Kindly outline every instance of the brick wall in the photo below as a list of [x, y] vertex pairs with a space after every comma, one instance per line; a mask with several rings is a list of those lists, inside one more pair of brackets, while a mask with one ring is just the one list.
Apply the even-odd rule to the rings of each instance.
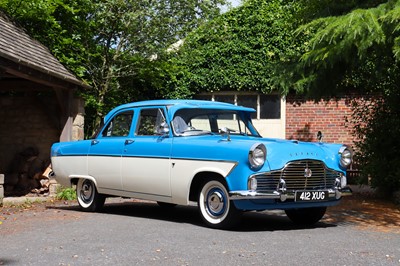
[[292, 95], [288, 95], [286, 99], [286, 139], [296, 139], [306, 141], [317, 141], [317, 132], [320, 131], [323, 133], [323, 142], [342, 143], [352, 145], [354, 138], [352, 134], [353, 126], [351, 122], [351, 103], [355, 96], [345, 96], [332, 100], [322, 100], [318, 102], [307, 100], [299, 96]]

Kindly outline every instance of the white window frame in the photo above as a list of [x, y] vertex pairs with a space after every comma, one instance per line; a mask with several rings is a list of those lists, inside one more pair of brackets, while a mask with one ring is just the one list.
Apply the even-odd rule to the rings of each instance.
[[[285, 105], [286, 101], [284, 96], [281, 96], [280, 114], [280, 118], [272, 119], [267, 119], [261, 118], [261, 104], [260, 99], [262, 94], [258, 93], [250, 93], [230, 92], [221, 92], [215, 93], [211, 92], [213, 93], [203, 93], [198, 95], [205, 96], [211, 96], [211, 100], [215, 102], [215, 96], [223, 95], [224, 96], [234, 96], [234, 104], [237, 105], [238, 103], [238, 96], [248, 95], [257, 96], [256, 109], [257, 116], [256, 119], [259, 120], [280, 120], [285, 119], [285, 115], [286, 111]], [[269, 95], [279, 95], [275, 93], [271, 94]]]

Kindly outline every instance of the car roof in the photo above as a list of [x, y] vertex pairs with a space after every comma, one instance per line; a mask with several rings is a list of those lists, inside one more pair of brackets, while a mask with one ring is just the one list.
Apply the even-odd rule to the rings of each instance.
[[170, 115], [174, 116], [173, 115], [177, 110], [182, 109], [202, 108], [211, 109], [219, 109], [223, 110], [224, 109], [240, 111], [251, 112], [255, 112], [255, 109], [241, 106], [237, 106], [229, 103], [212, 101], [200, 100], [188, 100], [190, 99], [182, 100], [169, 99], [171, 100], [153, 100], [134, 102], [121, 105], [113, 109], [105, 116], [104, 121], [108, 121], [111, 116], [115, 113], [121, 110], [126, 109], [139, 107], [156, 106], [167, 106], [169, 110]]

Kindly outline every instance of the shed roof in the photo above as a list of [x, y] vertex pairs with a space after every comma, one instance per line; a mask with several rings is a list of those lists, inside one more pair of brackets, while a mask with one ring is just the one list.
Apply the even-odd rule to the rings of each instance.
[[42, 73], [82, 87], [86, 87], [88, 86], [78, 79], [61, 64], [51, 53], [48, 48], [43, 45], [29, 36], [24, 30], [19, 27], [0, 10], [0, 57], [4, 58], [21, 65]]

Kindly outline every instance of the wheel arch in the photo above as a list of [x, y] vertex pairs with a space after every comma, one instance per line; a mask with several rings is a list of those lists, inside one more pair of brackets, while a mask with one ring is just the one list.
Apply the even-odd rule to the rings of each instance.
[[95, 178], [91, 176], [83, 175], [70, 175], [69, 177], [71, 186], [73, 185], [77, 185], [79, 179], [87, 179], [91, 180], [95, 185], [97, 189], [98, 187], [98, 186]]
[[196, 202], [199, 191], [204, 183], [208, 180], [213, 179], [217, 180], [224, 184], [228, 191], [229, 191], [229, 189], [227, 183], [225, 179], [221, 174], [215, 172], [207, 171], [203, 171], [205, 172], [200, 172], [196, 174], [192, 180], [189, 193], [189, 201], [191, 201]]

